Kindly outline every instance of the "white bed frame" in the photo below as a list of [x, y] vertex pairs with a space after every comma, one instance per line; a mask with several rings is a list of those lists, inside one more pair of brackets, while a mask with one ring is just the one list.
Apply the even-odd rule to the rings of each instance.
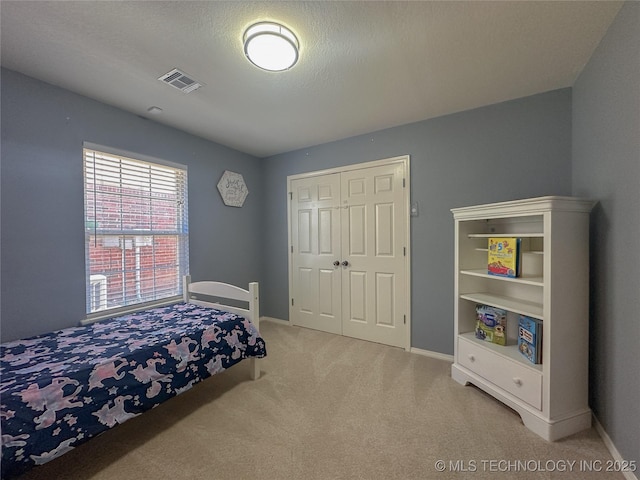
[[[183, 297], [185, 302], [218, 309], [238, 314], [249, 320], [254, 324], [256, 328], [259, 328], [259, 284], [256, 282], [249, 283], [248, 290], [229, 284], [212, 281], [191, 282], [191, 277], [188, 275], [183, 277]], [[203, 300], [191, 295], [198, 295], [211, 296], [219, 298], [236, 300], [248, 303], [248, 309], [227, 305], [220, 303]], [[259, 364], [256, 358], [250, 358], [250, 365], [251, 377], [254, 381], [260, 377], [260, 369]]]

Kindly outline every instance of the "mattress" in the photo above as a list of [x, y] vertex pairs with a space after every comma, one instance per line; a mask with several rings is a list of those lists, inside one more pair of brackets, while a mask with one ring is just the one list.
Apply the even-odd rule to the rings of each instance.
[[189, 389], [198, 382], [230, 367], [247, 357], [266, 357], [266, 345], [254, 325], [246, 319], [235, 314], [186, 303], [143, 311], [82, 327], [70, 328], [0, 345], [0, 417], [2, 429], [2, 478], [13, 476], [35, 465], [46, 463], [95, 436]]

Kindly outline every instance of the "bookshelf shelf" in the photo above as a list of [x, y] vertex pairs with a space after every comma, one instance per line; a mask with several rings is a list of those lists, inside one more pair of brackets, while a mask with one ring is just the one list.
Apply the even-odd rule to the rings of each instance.
[[529, 316], [536, 318], [543, 319], [543, 305], [539, 303], [498, 295], [490, 293], [470, 293], [468, 294], [460, 294], [460, 298], [471, 301], [475, 303], [488, 305], [506, 310], [518, 314]]
[[460, 273], [462, 275], [466, 275], [475, 276], [497, 281], [511, 282], [516, 283], [532, 285], [541, 287], [544, 285], [542, 276], [532, 275], [525, 274], [515, 278], [509, 277], [505, 277], [493, 275], [489, 275], [485, 269], [478, 269], [476, 270], [461, 270]]
[[507, 236], [511, 237], [530, 238], [543, 238], [545, 234], [541, 233], [534, 233], [514, 232], [506, 234], [498, 233], [492, 232], [494, 233], [469, 234], [468, 237], [471, 238], [482, 238], [499, 237], [503, 237]]
[[476, 345], [480, 348], [493, 352], [508, 358], [524, 367], [541, 374], [542, 372], [542, 364], [533, 364], [524, 359], [518, 350], [517, 345], [512, 343], [505, 346], [498, 345], [480, 340], [476, 338], [474, 332], [468, 332], [460, 335], [460, 337]]
[[[545, 253], [542, 251], [532, 251], [534, 250], [530, 251], [522, 252], [523, 255], [542, 255]], [[488, 248], [475, 248], [476, 251], [488, 253]], [[481, 238], [479, 237], [473, 237], [476, 238]]]
[[[455, 228], [454, 362], [452, 366], [452, 377], [461, 384], [473, 383], [519, 413], [527, 427], [545, 439], [553, 441], [591, 427], [591, 412], [588, 405], [588, 249], [589, 214], [594, 202], [584, 199], [551, 196], [453, 209]], [[487, 239], [492, 237], [516, 237], [521, 239], [521, 272], [515, 279], [487, 274]], [[498, 345], [475, 338], [476, 307], [479, 303], [507, 310], [507, 346]], [[542, 364], [533, 365], [523, 356], [517, 346], [518, 320], [520, 314], [542, 320]]]

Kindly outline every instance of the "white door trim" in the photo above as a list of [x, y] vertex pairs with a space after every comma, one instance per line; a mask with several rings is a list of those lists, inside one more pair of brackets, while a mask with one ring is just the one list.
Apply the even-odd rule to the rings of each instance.
[[401, 164], [403, 167], [405, 183], [403, 190], [406, 216], [406, 230], [405, 234], [406, 242], [405, 271], [406, 276], [405, 280], [407, 287], [405, 292], [406, 330], [406, 342], [404, 348], [408, 353], [411, 349], [411, 236], [410, 201], [411, 197], [410, 186], [410, 155], [404, 155], [390, 158], [326, 169], [287, 176], [287, 212], [288, 234], [288, 258], [289, 306], [289, 319], [292, 325], [295, 325], [294, 320], [293, 308], [291, 304], [292, 298], [293, 271], [292, 254], [293, 243], [291, 225], [292, 181], [303, 178], [338, 173], [366, 168], [388, 165]]

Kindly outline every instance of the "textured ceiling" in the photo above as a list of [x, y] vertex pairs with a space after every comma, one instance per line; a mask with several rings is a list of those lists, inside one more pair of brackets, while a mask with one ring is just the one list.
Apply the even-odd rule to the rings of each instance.
[[[0, 1], [1, 32], [1, 58], [2, 66], [146, 117], [149, 106], [160, 106], [164, 112], [152, 119], [259, 157], [262, 157], [572, 85], [619, 10], [621, 2], [480, 2], [347, 2], [89, 1]], [[244, 28], [260, 20], [278, 20], [291, 28], [301, 41], [300, 62], [289, 71], [277, 73], [262, 72], [244, 58], [241, 41]], [[206, 85], [187, 95], [156, 80], [161, 75], [177, 67]]]

